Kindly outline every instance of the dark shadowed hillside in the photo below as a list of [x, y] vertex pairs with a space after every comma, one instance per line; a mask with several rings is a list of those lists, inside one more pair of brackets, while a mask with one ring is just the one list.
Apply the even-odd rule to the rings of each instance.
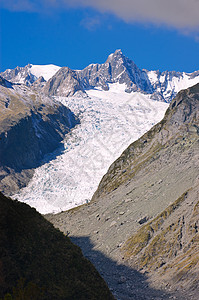
[[64, 299], [96, 299], [114, 299], [105, 283], [91, 263], [83, 257], [81, 250], [71, 242], [69, 238], [63, 235], [60, 231], [56, 229], [38, 213], [27, 205], [7, 198], [0, 194], [0, 298], [5, 296], [5, 294], [10, 293], [14, 299], [36, 300], [53, 299], [59, 300]]

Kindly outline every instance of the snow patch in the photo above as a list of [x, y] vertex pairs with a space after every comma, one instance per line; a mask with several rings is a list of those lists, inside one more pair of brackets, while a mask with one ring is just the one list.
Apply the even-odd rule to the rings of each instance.
[[43, 77], [47, 82], [51, 77], [55, 76], [54, 75], [61, 67], [51, 64], [47, 65], [32, 65], [31, 64], [30, 71], [35, 77], [40, 78], [38, 77], [43, 76]]
[[148, 72], [147, 73], [147, 74], [151, 83], [153, 84], [157, 82], [158, 80], [158, 76], [156, 71], [150, 71]]

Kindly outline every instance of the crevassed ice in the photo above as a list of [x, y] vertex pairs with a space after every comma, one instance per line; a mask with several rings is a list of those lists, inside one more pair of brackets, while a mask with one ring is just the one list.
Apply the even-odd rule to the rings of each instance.
[[150, 100], [148, 95], [143, 95], [139, 93], [133, 93], [129, 94], [125, 92], [125, 84], [109, 84], [109, 91], [104, 91], [100, 89], [87, 90], [88, 97], [73, 97], [69, 98], [59, 97], [55, 98], [60, 101], [80, 117], [81, 124], [76, 126], [65, 138], [63, 142], [64, 150], [62, 153], [57, 152], [46, 157], [47, 162], [35, 170], [35, 174], [27, 187], [21, 190], [19, 194], [14, 195], [14, 197], [34, 207], [41, 213], [54, 213], [77, 206], [89, 201], [97, 188], [98, 184], [110, 165], [131, 143], [137, 139], [163, 118], [165, 112], [168, 106], [166, 103]]

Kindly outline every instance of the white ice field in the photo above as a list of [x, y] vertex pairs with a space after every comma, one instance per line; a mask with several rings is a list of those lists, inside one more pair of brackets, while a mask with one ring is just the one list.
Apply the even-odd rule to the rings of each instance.
[[109, 91], [104, 91], [99, 88], [86, 91], [89, 97], [76, 96], [69, 98], [56, 98], [78, 115], [80, 119], [81, 123], [74, 128], [65, 138], [63, 142], [64, 146], [62, 153], [56, 152], [57, 156], [51, 154], [46, 157], [47, 162], [35, 170], [35, 174], [29, 184], [13, 197], [34, 207], [42, 214], [50, 213], [54, 213], [69, 209], [89, 201], [94, 193], [101, 179], [113, 161], [118, 158], [125, 149], [154, 125], [162, 119], [169, 104], [152, 100], [148, 96], [140, 93], [131, 93], [129, 94], [125, 92], [125, 85], [119, 84], [109, 84]]

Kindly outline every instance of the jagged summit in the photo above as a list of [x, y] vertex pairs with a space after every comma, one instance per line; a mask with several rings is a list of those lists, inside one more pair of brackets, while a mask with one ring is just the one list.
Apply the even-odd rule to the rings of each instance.
[[114, 53], [113, 54], [119, 55], [123, 55], [123, 53], [121, 49], [116, 49]]
[[119, 58], [123, 58], [124, 56], [121, 49], [117, 49], [116, 51], [115, 49], [115, 52], [110, 54], [107, 59], [106, 62], [107, 63], [114, 59]]
[[145, 73], [138, 68], [133, 61], [124, 56], [121, 50], [116, 50], [115, 52], [109, 55], [105, 63], [101, 64], [94, 64], [90, 65], [80, 72], [79, 71], [80, 80], [82, 81], [85, 88], [89, 88], [100, 87], [105, 90], [109, 90], [109, 84], [114, 83], [126, 84], [126, 92], [146, 90], [149, 92], [151, 91], [150, 84]]
[[24, 84], [28, 86], [31, 86], [41, 75], [45, 80], [45, 81], [49, 80], [59, 69], [61, 67], [50, 64], [51, 65], [37, 65], [29, 64], [24, 67], [18, 67], [18, 66], [14, 69], [8, 69], [1, 73], [0, 75], [4, 78], [13, 83], [17, 83]]
[[40, 89], [45, 86], [46, 81], [43, 76], [40, 76], [32, 85], [33, 88], [36, 89]]

